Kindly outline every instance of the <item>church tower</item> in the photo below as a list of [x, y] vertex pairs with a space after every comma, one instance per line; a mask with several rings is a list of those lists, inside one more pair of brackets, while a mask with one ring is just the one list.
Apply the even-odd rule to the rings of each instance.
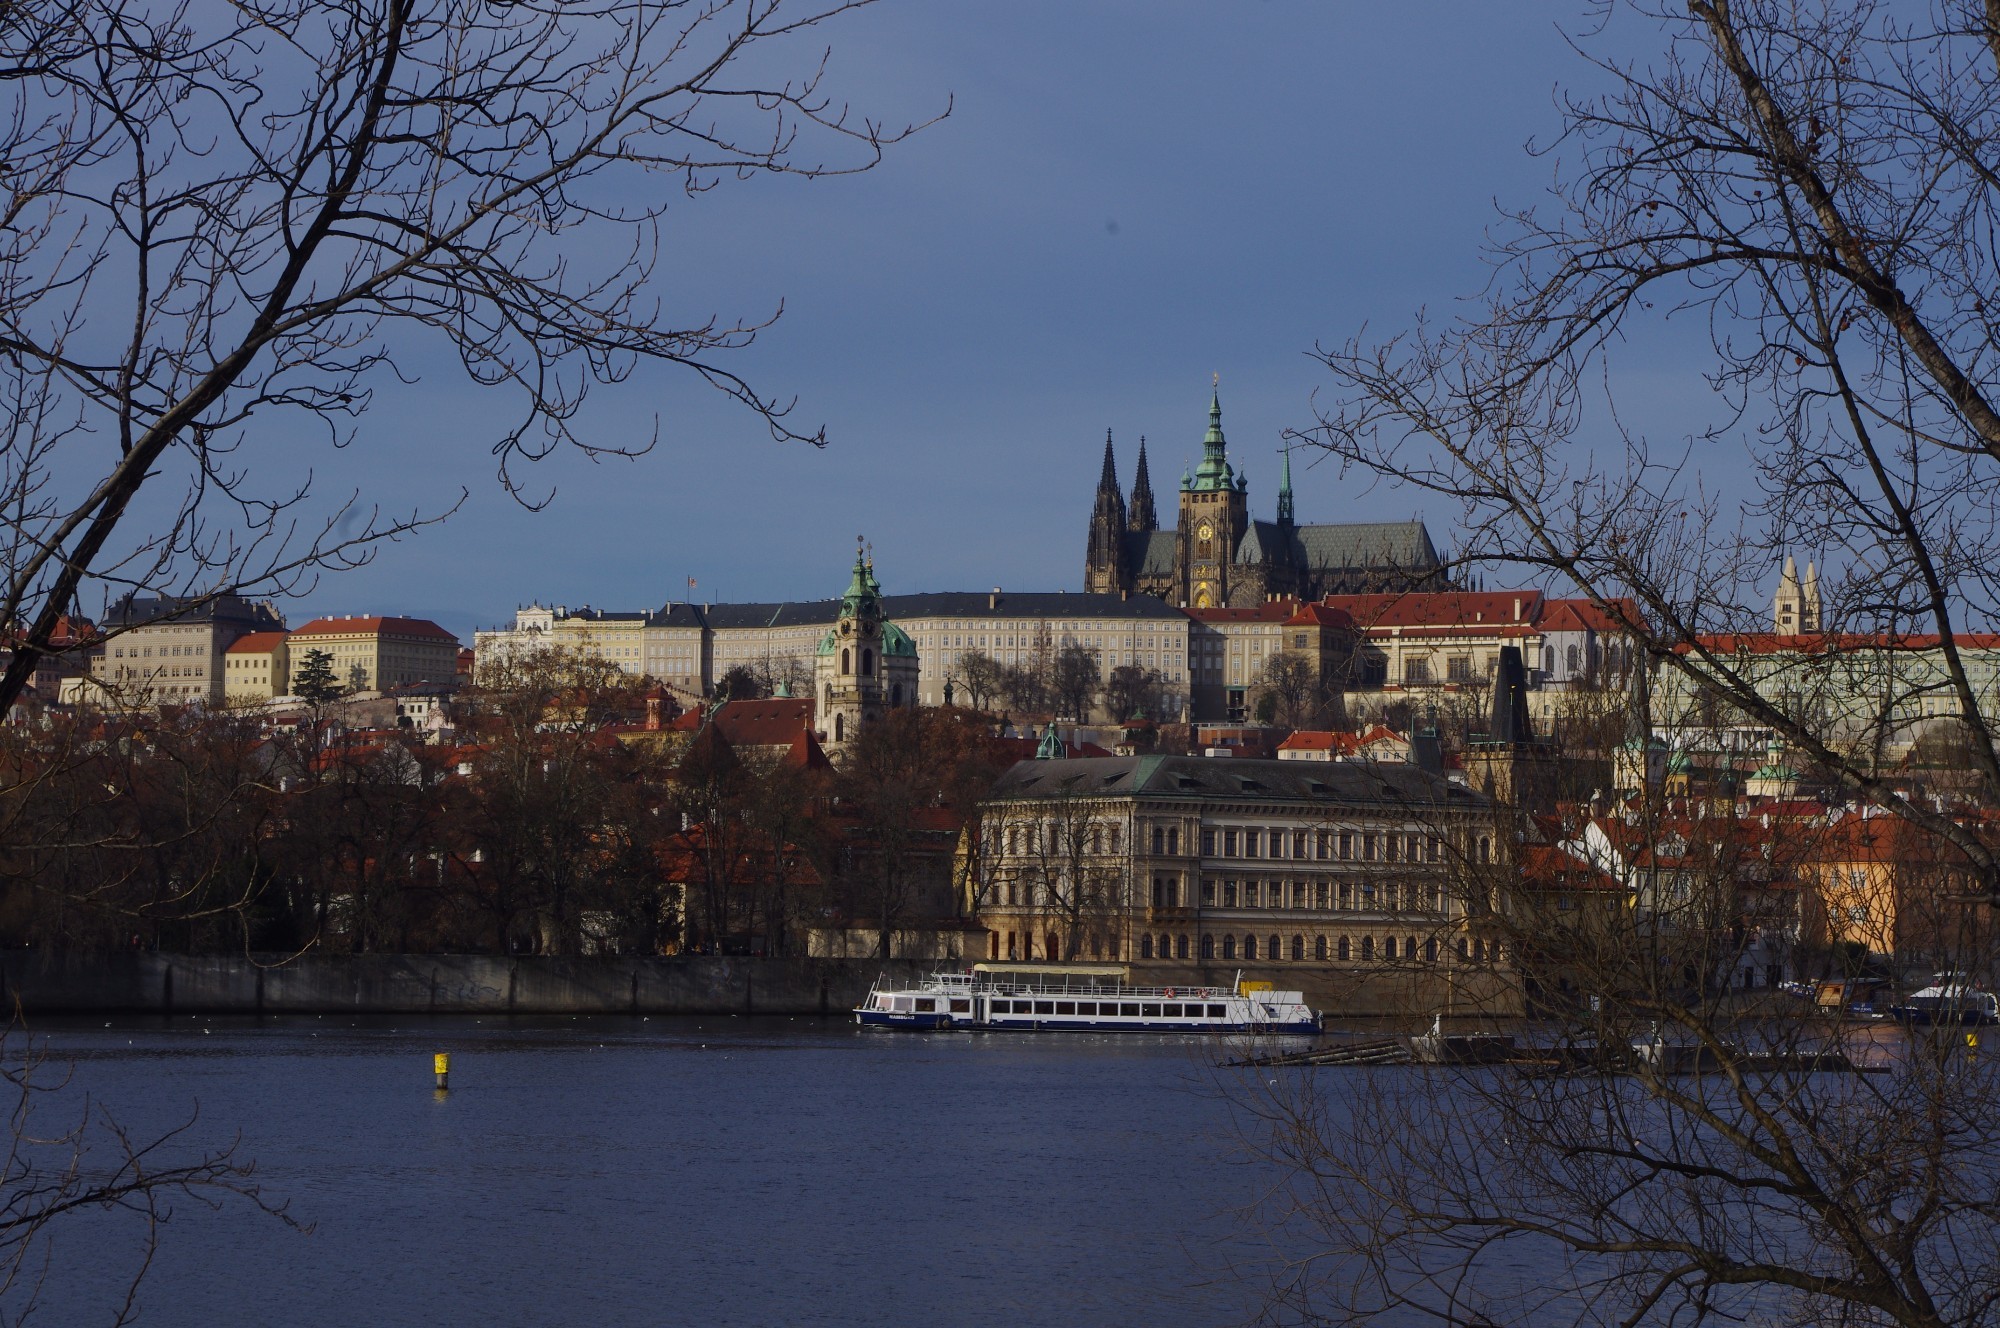
[[1111, 432], [1107, 429], [1102, 469], [1090, 525], [1086, 568], [1085, 591], [1091, 593], [1116, 593], [1129, 586], [1129, 570], [1126, 565], [1126, 507], [1118, 485]]
[[1135, 533], [1150, 533], [1158, 527], [1154, 496], [1150, 483], [1145, 437], [1141, 435], [1134, 487], [1128, 511], [1128, 529]]
[[1785, 559], [1773, 603], [1773, 631], [1780, 635], [1813, 634], [1822, 631], [1822, 621], [1818, 573], [1815, 566], [1809, 561], [1802, 585], [1793, 557], [1788, 555]]
[[1229, 603], [1229, 580], [1237, 547], [1247, 529], [1247, 480], [1238, 479], [1228, 462], [1221, 422], [1218, 381], [1212, 397], [1202, 460], [1191, 476], [1184, 475], [1180, 496], [1180, 598], [1183, 606], [1193, 608], [1221, 607]]
[[889, 710], [916, 706], [919, 663], [913, 639], [883, 616], [881, 591], [868, 556], [860, 546], [836, 624], [822, 637], [814, 661], [817, 723], [824, 740], [836, 751], [853, 741], [861, 727], [879, 721]]

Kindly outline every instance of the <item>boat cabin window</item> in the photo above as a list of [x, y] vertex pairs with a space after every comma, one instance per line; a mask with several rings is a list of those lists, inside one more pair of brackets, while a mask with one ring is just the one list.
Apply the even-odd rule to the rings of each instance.
[[1130, 1003], [1121, 1004], [1120, 1011], [1123, 1016], [1130, 1017], [1137, 1017], [1141, 1013], [1139, 1005]]
[[1040, 1014], [1050, 1014], [1054, 1013], [1054, 1002], [1050, 1001], [1035, 1001], [1033, 1004], [1033, 1013]]
[[1209, 1004], [1207, 1007], [1207, 1017], [1214, 1019], [1221, 1019], [1226, 1017], [1226, 1011], [1224, 1006], [1219, 1004]]
[[1157, 1018], [1161, 1016], [1161, 1006], [1156, 1003], [1147, 1003], [1142, 1006], [1141, 1011], [1142, 1017]]
[[1095, 1002], [1077, 1002], [1075, 1013], [1086, 1016], [1095, 1016], [1097, 1012], [1097, 1006]]
[[1058, 1001], [1055, 1007], [1055, 1013], [1059, 1015], [1074, 1015], [1078, 1012], [1075, 1001]]
[[1183, 1017], [1183, 1005], [1169, 1003], [1162, 1007], [1163, 1017], [1172, 1018], [1178, 1018]]
[[952, 998], [949, 1004], [950, 1013], [959, 1014], [970, 1013], [971, 1007], [971, 1002], [969, 998]]
[[931, 1013], [936, 1011], [936, 1002], [934, 998], [918, 998], [915, 1002], [915, 1007], [916, 1012]]

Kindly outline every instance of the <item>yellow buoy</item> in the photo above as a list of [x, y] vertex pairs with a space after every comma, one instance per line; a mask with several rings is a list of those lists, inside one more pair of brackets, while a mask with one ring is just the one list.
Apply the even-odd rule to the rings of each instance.
[[434, 1068], [436, 1079], [436, 1087], [441, 1090], [448, 1088], [448, 1077], [450, 1065], [449, 1053], [434, 1053]]

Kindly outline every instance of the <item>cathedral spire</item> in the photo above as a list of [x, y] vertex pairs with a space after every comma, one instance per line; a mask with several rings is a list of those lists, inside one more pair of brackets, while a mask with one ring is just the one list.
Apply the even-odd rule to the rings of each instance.
[[1128, 587], [1124, 540], [1127, 524], [1125, 502], [1118, 486], [1111, 431], [1107, 430], [1102, 470], [1090, 524], [1086, 569], [1086, 591], [1093, 593], [1115, 593]]
[[1294, 501], [1290, 465], [1290, 446], [1281, 449], [1283, 456], [1283, 467], [1277, 502], [1277, 520], [1279, 524], [1289, 526], [1295, 523]]
[[1116, 491], [1118, 487], [1112, 436], [1112, 430], [1107, 428], [1100, 482], [1100, 490]]
[[1141, 435], [1134, 488], [1128, 510], [1129, 528], [1136, 532], [1149, 532], [1157, 528], [1157, 518], [1154, 497], [1150, 482], [1144, 435]]
[[1208, 428], [1203, 441], [1203, 458], [1195, 470], [1192, 488], [1199, 491], [1226, 490], [1235, 487], [1235, 478], [1226, 457], [1226, 443], [1222, 429], [1218, 376], [1212, 396]]

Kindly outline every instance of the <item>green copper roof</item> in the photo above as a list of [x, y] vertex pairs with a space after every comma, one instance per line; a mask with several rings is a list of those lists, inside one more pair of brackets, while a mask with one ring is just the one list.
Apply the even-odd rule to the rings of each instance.
[[1037, 750], [1036, 757], [1040, 760], [1059, 760], [1066, 759], [1068, 755], [1065, 745], [1057, 731], [1055, 723], [1051, 720], [1044, 732]]
[[885, 657], [905, 657], [914, 658], [917, 653], [913, 640], [905, 631], [893, 623], [885, 622], [882, 626], [882, 652]]
[[1212, 395], [1208, 429], [1204, 439], [1204, 451], [1202, 460], [1195, 470], [1192, 484], [1184, 486], [1197, 491], [1227, 490], [1235, 486], [1235, 478], [1226, 456], [1226, 444], [1221, 425], [1221, 412], [1218, 386]]
[[822, 657], [831, 656], [836, 648], [836, 633], [834, 629], [828, 629], [821, 638], [815, 651], [816, 655]]
[[850, 584], [842, 598], [842, 616], [858, 615], [865, 609], [872, 614], [879, 612], [880, 589], [864, 554], [859, 549], [851, 576]]

